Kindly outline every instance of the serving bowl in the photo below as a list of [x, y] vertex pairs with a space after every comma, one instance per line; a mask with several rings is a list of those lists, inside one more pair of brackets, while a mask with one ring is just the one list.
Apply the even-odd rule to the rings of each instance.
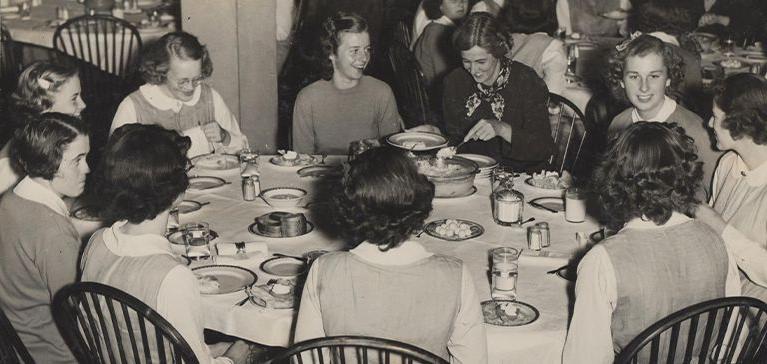
[[439, 198], [461, 196], [465, 196], [471, 194], [473, 190], [475, 177], [479, 170], [478, 164], [468, 159], [460, 157], [456, 157], [444, 159], [444, 166], [437, 165], [437, 158], [432, 156], [417, 156], [415, 160], [420, 173], [425, 175], [435, 186], [435, 197]]
[[291, 187], [276, 187], [263, 190], [261, 193], [261, 197], [271, 206], [277, 208], [295, 207], [300, 206], [307, 195], [306, 191], [302, 189]]

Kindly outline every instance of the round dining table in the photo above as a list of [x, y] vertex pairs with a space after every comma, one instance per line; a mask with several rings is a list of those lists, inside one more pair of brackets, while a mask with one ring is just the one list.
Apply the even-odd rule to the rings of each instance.
[[[559, 363], [573, 304], [573, 283], [548, 272], [563, 266], [585, 246], [579, 246], [576, 237], [577, 232], [589, 234], [599, 230], [598, 223], [589, 217], [582, 223], [565, 222], [564, 212], [552, 212], [525, 204], [523, 214], [525, 219], [532, 217], [536, 220], [519, 227], [509, 227], [496, 224], [492, 218], [489, 181], [486, 177], [475, 180], [476, 192], [469, 196], [457, 198], [436, 198], [433, 202], [433, 210], [427, 221], [449, 218], [469, 220], [481, 224], [485, 232], [474, 238], [461, 241], [448, 241], [425, 234], [413, 238], [432, 252], [461, 258], [467, 265], [481, 300], [490, 300], [488, 250], [503, 246], [524, 249], [519, 261], [518, 300], [532, 305], [540, 314], [536, 320], [524, 326], [504, 327], [485, 324], [490, 363]], [[192, 267], [211, 264], [240, 266], [252, 270], [258, 277], [256, 284], [261, 285], [275, 277], [261, 270], [261, 263], [276, 253], [297, 256], [313, 250], [335, 251], [350, 248], [331, 231], [324, 231], [320, 225], [305, 235], [288, 238], [270, 238], [251, 233], [248, 228], [258, 216], [275, 211], [302, 212], [310, 222], [319, 220], [327, 209], [327, 188], [323, 187], [340, 181], [298, 176], [299, 167], [280, 167], [269, 162], [270, 156], [260, 156], [258, 160], [261, 190], [273, 187], [297, 187], [307, 191], [306, 207], [274, 209], [259, 197], [250, 202], [242, 199], [240, 170], [214, 171], [192, 168], [191, 176], [217, 176], [230, 183], [214, 188], [198, 191], [187, 191], [185, 199], [203, 203], [202, 209], [179, 216], [180, 223], [206, 222], [219, 235], [211, 243], [243, 242], [263, 248], [238, 256], [215, 255], [213, 259], [193, 262]], [[206, 328], [266, 345], [287, 347], [291, 344], [297, 309], [277, 309], [265, 308], [250, 302], [237, 306], [248, 295], [243, 291], [221, 295], [203, 295]], [[539, 251], [527, 250], [526, 227], [544, 221], [549, 223], [551, 245]], [[526, 200], [547, 196], [562, 197], [562, 191], [540, 189], [525, 183], [525, 174], [515, 178], [515, 189], [524, 194]], [[340, 164], [346, 160], [345, 156], [329, 156], [326, 164]]]

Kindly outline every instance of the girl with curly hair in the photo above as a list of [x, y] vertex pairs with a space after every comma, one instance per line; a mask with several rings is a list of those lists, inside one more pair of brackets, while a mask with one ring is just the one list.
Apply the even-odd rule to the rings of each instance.
[[416, 231], [420, 230], [431, 210], [434, 187], [403, 152], [387, 148], [376, 148], [363, 153], [354, 160], [333, 200], [335, 220], [346, 239], [356, 246], [349, 251], [324, 254], [313, 263], [304, 286], [295, 334], [295, 342], [319, 337], [354, 334], [389, 338], [418, 346], [446, 359], [452, 357], [463, 363], [487, 363], [486, 339], [479, 304], [470, 273], [460, 259], [431, 253], [410, 237]]
[[616, 97], [626, 98], [633, 106], [615, 116], [608, 129], [608, 136], [613, 138], [632, 124], [640, 121], [673, 122], [679, 124], [695, 142], [696, 152], [703, 162], [703, 175], [699, 197], [704, 200], [710, 191], [710, 183], [719, 153], [712, 148], [708, 132], [704, 128], [703, 121], [699, 116], [680, 105], [668, 94], [678, 86], [682, 79], [682, 59], [670, 46], [654, 36], [642, 34], [626, 40], [615, 47], [611, 52], [608, 62], [608, 80]]
[[123, 125], [131, 123], [154, 124], [180, 133], [191, 138], [192, 145], [188, 152], [189, 157], [221, 150], [228, 152], [237, 152], [247, 145], [247, 139], [242, 133], [236, 119], [219, 93], [204, 81], [213, 73], [213, 65], [208, 50], [194, 35], [184, 32], [173, 32], [165, 35], [142, 50], [139, 69], [145, 84], [125, 98], [118, 107], [110, 128], [110, 134]]
[[701, 163], [697, 161], [693, 141], [676, 124], [637, 122], [626, 129], [611, 145], [596, 172], [593, 183], [605, 216], [610, 219], [608, 225], [620, 231], [589, 250], [579, 264], [575, 306], [563, 354], [563, 363], [613, 363], [614, 355], [639, 333], [659, 319], [690, 305], [710, 299], [739, 294], [740, 289], [736, 264], [719, 236], [703, 222], [691, 218], [698, 202], [695, 193], [700, 182]]
[[[196, 277], [189, 268], [174, 257], [170, 243], [164, 236], [170, 209], [181, 200], [188, 185], [186, 151], [191, 143], [189, 139], [155, 125], [128, 124], [117, 129], [106, 146], [96, 175], [95, 194], [101, 197], [100, 204], [96, 207], [97, 215], [111, 225], [94, 233], [83, 253], [82, 262], [82, 280], [103, 283], [120, 289], [140, 299], [169, 321], [190, 346], [201, 363], [246, 363], [250, 345], [242, 341], [235, 342], [224, 354], [224, 358], [213, 358], [203, 339], [203, 308]], [[157, 348], [149, 348], [152, 352], [153, 362], [157, 362]], [[122, 327], [123, 335], [127, 335], [127, 328]], [[133, 361], [128, 351], [128, 362]], [[135, 335], [141, 335], [135, 326]]]
[[718, 148], [727, 151], [720, 160], [714, 175], [712, 196], [708, 205], [701, 205], [698, 212], [699, 218], [706, 222], [722, 237], [729, 248], [735, 253], [739, 267], [746, 275], [742, 277], [744, 295], [752, 296], [767, 301], [767, 80], [752, 74], [739, 74], [728, 77], [714, 98], [713, 115], [709, 123], [715, 134]]
[[35, 62], [27, 67], [19, 77], [17, 88], [10, 98], [9, 112], [4, 118], [3, 137], [0, 144], [5, 144], [0, 152], [0, 194], [16, 183], [22, 175], [10, 162], [9, 153], [11, 146], [10, 140], [13, 133], [23, 128], [34, 117], [45, 112], [56, 112], [79, 117], [80, 113], [86, 106], [81, 97], [81, 89], [80, 80], [77, 69], [66, 65], [47, 62]]

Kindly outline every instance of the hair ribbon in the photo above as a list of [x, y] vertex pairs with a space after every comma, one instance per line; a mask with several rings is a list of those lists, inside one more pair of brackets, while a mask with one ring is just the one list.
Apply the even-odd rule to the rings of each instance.
[[624, 40], [615, 46], [615, 49], [620, 52], [625, 51], [632, 41], [642, 35], [642, 31], [634, 31], [636, 32], [631, 33], [630, 37]]

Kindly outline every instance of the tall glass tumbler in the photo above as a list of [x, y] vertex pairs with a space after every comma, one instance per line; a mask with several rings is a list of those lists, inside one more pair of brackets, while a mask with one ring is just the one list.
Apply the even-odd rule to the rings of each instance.
[[490, 250], [492, 264], [491, 271], [491, 295], [493, 299], [517, 300], [517, 295], [516, 286], [518, 274], [518, 258], [521, 251], [510, 247], [501, 247]]
[[209, 245], [210, 240], [210, 233], [209, 224], [205, 222], [200, 222], [198, 223], [194, 223], [184, 224], [182, 227], [184, 241], [186, 249], [186, 256], [191, 260], [211, 259], [211, 249]]

